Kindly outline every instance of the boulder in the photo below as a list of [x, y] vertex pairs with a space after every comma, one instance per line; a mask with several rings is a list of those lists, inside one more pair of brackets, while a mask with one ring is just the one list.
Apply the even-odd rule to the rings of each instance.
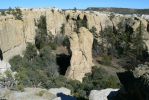
[[115, 89], [107, 88], [109, 89], [99, 90], [93, 90], [91, 91], [89, 96], [89, 100], [110, 100], [110, 98], [116, 95], [118, 90], [119, 89]]

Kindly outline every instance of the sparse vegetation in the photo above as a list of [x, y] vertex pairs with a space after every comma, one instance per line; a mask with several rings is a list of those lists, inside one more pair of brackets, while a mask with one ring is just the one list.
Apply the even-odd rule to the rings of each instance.
[[[24, 57], [16, 56], [12, 59], [10, 61], [11, 66], [12, 64], [12, 69], [13, 71], [17, 71], [16, 78], [16, 79], [18, 82], [17, 86], [17, 90], [19, 90], [23, 91], [23, 87], [29, 86], [32, 87], [41, 87], [48, 88], [61, 87], [65, 87], [71, 89], [73, 94], [77, 97], [80, 98], [84, 98], [84, 100], [88, 97], [90, 90], [95, 89], [103, 89], [108, 87], [115, 88], [119, 86], [119, 84], [117, 80], [114, 76], [108, 75], [107, 72], [102, 69], [97, 67], [93, 67], [92, 73], [88, 73], [85, 78], [84, 78], [82, 83], [81, 83], [78, 81], [66, 79], [64, 76], [59, 75], [58, 69], [59, 70], [55, 60], [56, 60], [55, 55], [50, 48], [51, 47], [43, 47], [43, 48], [39, 50], [39, 54], [37, 54], [37, 50], [36, 47], [30, 44], [29, 44], [26, 51], [25, 50], [25, 55]], [[42, 95], [42, 93], [39, 93], [39, 95]]]
[[61, 29], [61, 34], [63, 34], [64, 36], [65, 30], [65, 24], [62, 24]]
[[3, 16], [7, 16], [6, 15], [5, 11], [1, 11], [1, 15]]
[[[144, 42], [143, 34], [145, 29], [141, 21], [140, 20], [140, 24], [136, 30], [135, 32], [132, 27], [127, 24], [124, 25], [122, 20], [122, 22], [120, 22], [117, 29], [113, 26], [114, 27], [110, 27], [110, 26], [106, 28], [100, 32], [101, 42], [99, 43], [97, 42], [99, 37], [97, 34], [96, 29], [94, 26], [90, 31], [93, 33], [94, 37], [94, 41], [93, 48], [95, 52], [96, 50], [96, 54], [98, 54], [99, 48], [96, 47], [102, 46], [101, 47], [102, 49], [100, 55], [102, 58], [101, 63], [104, 64], [109, 65], [112, 60], [112, 58], [116, 58], [120, 59], [127, 58], [130, 62], [131, 68], [135, 67], [136, 66], [140, 63], [144, 62], [147, 58], [148, 56], [147, 52], [147, 48]], [[128, 22], [132, 20], [128, 19], [127, 19]], [[112, 18], [111, 19], [112, 21]]]
[[6, 16], [6, 14], [12, 14], [15, 18], [17, 20], [22, 20], [22, 16], [23, 18], [22, 13], [22, 12], [20, 8], [18, 7], [17, 7], [14, 9], [13, 10], [10, 6], [8, 9], [8, 10], [1, 11], [1, 15]]
[[47, 30], [46, 21], [46, 17], [45, 16], [41, 16], [37, 25], [38, 29], [36, 31], [35, 44], [38, 49], [42, 49], [44, 46], [49, 45], [51, 44], [54, 48], [56, 48], [52, 45], [51, 41], [52, 43], [52, 36], [49, 36], [52, 34], [48, 35]]
[[112, 57], [107, 55], [105, 55], [103, 56], [102, 57], [101, 63], [104, 65], [106, 65], [110, 66], [112, 61]]
[[[34, 52], [35, 49], [32, 48], [36, 48], [33, 45], [29, 44], [25, 53], [25, 56], [23, 57], [17, 56], [10, 60], [10, 64], [12, 65], [12, 70], [18, 72], [16, 77], [18, 81], [18, 84], [20, 84], [24, 86], [35, 86], [37, 87], [39, 85], [47, 87], [46, 86], [46, 80], [48, 80], [48, 77], [57, 77], [58, 75], [58, 66], [56, 64], [56, 58], [55, 54], [51, 51], [50, 47], [45, 47], [41, 49], [39, 55], [37, 55], [37, 48]], [[32, 55], [34, 56], [29, 56]], [[32, 53], [34, 54], [31, 54]]]
[[46, 91], [44, 90], [39, 91], [36, 95], [39, 96], [43, 96]]
[[22, 20], [22, 12], [20, 8], [18, 7], [14, 8], [16, 9], [9, 9], [9, 11], [8, 12], [13, 15], [14, 15], [15, 19], [20, 20]]

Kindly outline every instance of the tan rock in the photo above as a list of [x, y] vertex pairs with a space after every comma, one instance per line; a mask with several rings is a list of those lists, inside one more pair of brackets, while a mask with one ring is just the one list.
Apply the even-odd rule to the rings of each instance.
[[[19, 20], [9, 19], [5, 19], [7, 20], [1, 20], [0, 23], [0, 47], [3, 53], [4, 59], [6, 60], [17, 54], [20, 54], [22, 52], [22, 48], [25, 46], [23, 45], [25, 41], [23, 30], [23, 22]], [[14, 49], [20, 45], [22, 45], [22, 47], [16, 50]], [[10, 51], [11, 49], [11, 53], [6, 53]]]
[[81, 29], [80, 27], [79, 33], [73, 32], [70, 36], [70, 47], [72, 54], [71, 60], [71, 64], [66, 73], [66, 76], [69, 78], [77, 80], [82, 81], [82, 79], [85, 75], [87, 73], [91, 72], [91, 67], [93, 66], [92, 59], [92, 51], [93, 37], [92, 33], [89, 32], [89, 30], [83, 27]]
[[55, 36], [60, 33], [62, 25], [63, 24], [65, 23], [65, 19], [66, 20], [64, 15], [62, 11], [53, 11], [55, 12], [50, 11], [46, 11], [46, 15], [47, 25], [47, 32], [50, 33], [51, 31], [52, 35], [54, 35]]

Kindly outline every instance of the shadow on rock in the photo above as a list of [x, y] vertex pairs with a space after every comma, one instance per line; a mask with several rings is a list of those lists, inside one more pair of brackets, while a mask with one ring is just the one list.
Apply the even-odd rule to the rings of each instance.
[[57, 96], [58, 97], [62, 98], [60, 99], [63, 100], [77, 100], [75, 97], [63, 94], [64, 93], [58, 93]]
[[118, 91], [112, 91], [112, 93], [111, 91], [107, 97], [108, 100], [113, 100], [113, 96], [114, 98], [118, 93]]

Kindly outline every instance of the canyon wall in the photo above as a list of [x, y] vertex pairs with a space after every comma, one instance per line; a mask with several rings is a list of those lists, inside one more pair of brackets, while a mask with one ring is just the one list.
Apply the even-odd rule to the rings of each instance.
[[[111, 26], [117, 28], [118, 28], [119, 23], [123, 21], [125, 25], [126, 24], [133, 28], [133, 31], [136, 31], [137, 27], [140, 25], [140, 21], [141, 21], [144, 27], [144, 33], [143, 35], [145, 39], [144, 42], [145, 42], [148, 49], [149, 51], [149, 20], [145, 17], [140, 17], [133, 15], [123, 15], [117, 14], [111, 15], [113, 14], [104, 13], [89, 11], [76, 11], [68, 10], [64, 11], [56, 9], [25, 9], [21, 11], [23, 15], [22, 20], [16, 20], [13, 15], [8, 15], [4, 16], [0, 15], [0, 48], [2, 51], [4, 60], [7, 61], [14, 56], [19, 54], [23, 56], [23, 52], [26, 48], [26, 44], [29, 42], [34, 44], [35, 43], [35, 39], [37, 26], [38, 21], [42, 15], [46, 17], [46, 21], [47, 31], [48, 34], [52, 34], [54, 36], [61, 34], [61, 28], [63, 24], [64, 25], [65, 33], [65, 35], [73, 38], [70, 38], [70, 39], [72, 55], [71, 61], [71, 65], [69, 69], [75, 71], [73, 70], [78, 70], [77, 68], [81, 65], [79, 65], [75, 68], [73, 67], [77, 65], [78, 64], [73, 64], [73, 62], [79, 63], [79, 61], [83, 61], [86, 62], [81, 64], [87, 64], [89, 70], [82, 72], [84, 73], [88, 72], [91, 68], [92, 64], [92, 56], [91, 52], [92, 48], [93, 36], [89, 31], [93, 26], [97, 29], [97, 37], [96, 37], [99, 43], [101, 41], [100, 34], [98, 34], [106, 28], [106, 27]], [[85, 20], [88, 26], [88, 29], [82, 29], [80, 30], [81, 32], [80, 33], [79, 35], [73, 31], [77, 28], [76, 21], [82, 19], [80, 20]], [[88, 59], [82, 58], [85, 60], [79, 60], [83, 54], [83, 52], [81, 52], [82, 54], [79, 55], [79, 51], [80, 50], [84, 49], [85, 47], [79, 47], [82, 43], [82, 42], [87, 44], [81, 46], [87, 46], [86, 47], [87, 48], [89, 47], [88, 51], [84, 51], [87, 58]], [[72, 77], [72, 75], [76, 73], [74, 73], [70, 71], [68, 77], [79, 80], [81, 80], [82, 76], [82, 75], [78, 78], [79, 75], [75, 76], [77, 77]], [[72, 39], [75, 37], [77, 38], [76, 42]], [[78, 48], [79, 49], [78, 51], [73, 50], [74, 48]], [[85, 40], [81, 40], [85, 38], [86, 38], [90, 41]], [[83, 65], [82, 69], [85, 69], [85, 66]], [[84, 30], [86, 31], [81, 31]], [[85, 37], [83, 36], [86, 35]]]

